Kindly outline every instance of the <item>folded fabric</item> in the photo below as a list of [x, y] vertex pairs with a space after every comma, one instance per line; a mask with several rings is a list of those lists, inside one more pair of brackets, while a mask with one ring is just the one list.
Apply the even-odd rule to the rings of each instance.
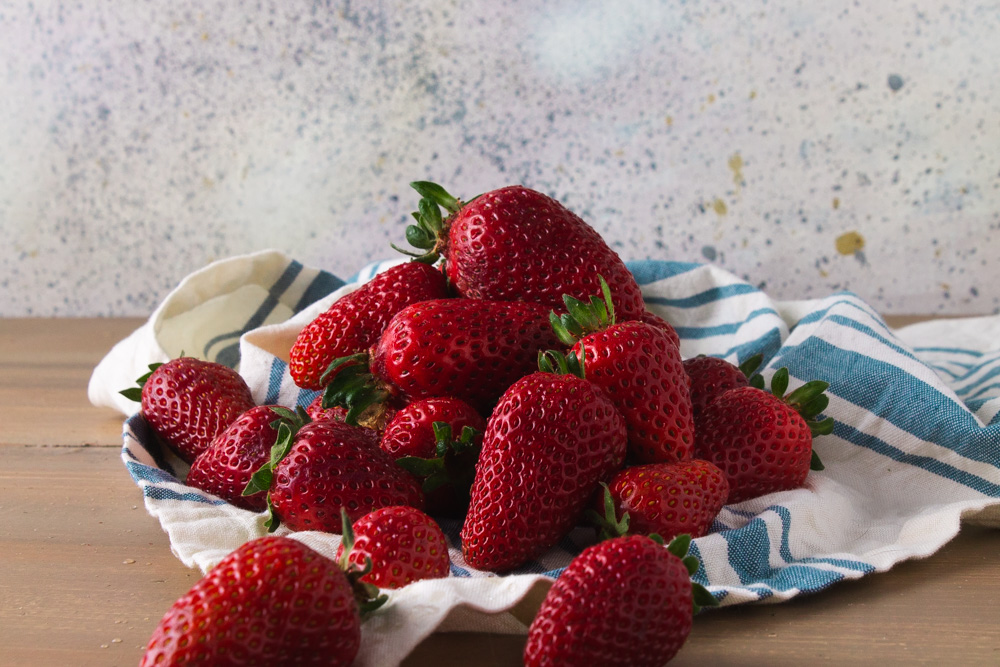
[[[671, 322], [679, 332], [683, 357], [705, 354], [737, 361], [761, 352], [766, 378], [781, 366], [789, 368], [792, 388], [814, 378], [829, 381], [827, 415], [835, 420], [834, 432], [814, 442], [826, 470], [810, 473], [803, 488], [768, 495], [723, 508], [708, 536], [695, 540], [691, 550], [703, 563], [695, 577], [725, 605], [784, 600], [888, 569], [898, 562], [930, 555], [956, 535], [963, 520], [1000, 526], [1000, 316], [938, 320], [893, 330], [861, 298], [845, 292], [810, 301], [782, 302], [715, 266], [665, 261], [629, 262], [650, 309]], [[117, 395], [151, 364], [184, 353], [239, 366], [258, 403], [307, 404], [316, 394], [294, 386], [287, 369], [288, 351], [299, 330], [335, 300], [397, 261], [374, 264], [346, 282], [329, 273], [305, 267], [279, 253], [271, 251], [220, 261], [187, 278], [170, 294], [145, 325], [115, 347], [94, 371], [90, 386], [91, 401], [131, 414], [137, 406]], [[396, 665], [432, 631], [446, 629], [525, 632], [524, 619], [507, 613], [536, 586], [546, 586], [593, 537], [591, 530], [579, 528], [544, 556], [503, 577], [474, 570], [462, 559], [456, 521], [442, 524], [451, 542], [452, 574], [446, 579], [421, 582], [390, 594], [390, 603], [365, 624], [359, 665]], [[132, 415], [125, 423], [123, 461], [144, 495], [146, 509], [161, 522], [180, 561], [206, 571], [241, 543], [265, 533], [263, 516], [239, 509], [183, 484], [187, 466], [159, 448], [140, 415]], [[291, 535], [332, 556], [340, 537], [319, 533], [299, 533]]]

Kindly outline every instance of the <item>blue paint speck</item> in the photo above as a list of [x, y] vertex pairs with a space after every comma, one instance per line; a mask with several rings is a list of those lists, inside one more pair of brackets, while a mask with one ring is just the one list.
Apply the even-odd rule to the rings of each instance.
[[892, 91], [898, 91], [903, 85], [903, 79], [897, 74], [890, 74], [888, 77], [888, 85]]

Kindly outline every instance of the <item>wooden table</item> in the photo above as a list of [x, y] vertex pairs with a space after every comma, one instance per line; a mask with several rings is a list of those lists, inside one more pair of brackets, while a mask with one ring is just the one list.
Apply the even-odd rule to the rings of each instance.
[[[91, 407], [84, 393], [92, 368], [111, 346], [140, 325], [137, 319], [9, 320], [0, 320], [0, 614], [0, 665], [136, 665], [159, 618], [200, 576], [172, 557], [165, 534], [143, 508], [142, 497], [119, 459], [121, 418], [116, 412]], [[969, 527], [932, 558], [900, 564], [890, 572], [836, 585], [822, 593], [779, 605], [740, 606], [698, 616], [692, 633], [674, 665], [803, 664], [825, 661], [835, 664], [1000, 664], [1000, 531]], [[438, 633], [419, 646], [405, 665], [519, 665], [524, 637]], [[530, 600], [520, 610], [530, 617], [539, 601]]]

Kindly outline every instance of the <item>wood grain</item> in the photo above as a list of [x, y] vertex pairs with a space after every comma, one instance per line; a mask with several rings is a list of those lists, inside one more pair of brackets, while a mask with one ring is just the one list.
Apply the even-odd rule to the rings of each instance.
[[[24, 320], [0, 320], [0, 511], [0, 665], [136, 665], [158, 619], [200, 576], [172, 557], [165, 534], [143, 508], [141, 495], [120, 462], [121, 415], [89, 406], [85, 388], [92, 368], [113, 344], [139, 326], [140, 320]], [[1000, 531], [969, 527], [931, 558], [903, 563], [887, 573], [836, 585], [824, 592], [778, 605], [754, 605], [708, 612], [697, 617], [693, 633], [673, 664], [682, 665], [799, 665], [823, 661], [835, 664], [1000, 664]], [[519, 665], [525, 637], [465, 633], [432, 635], [405, 661], [407, 666]], [[521, 612], [529, 618], [540, 600], [528, 601]]]

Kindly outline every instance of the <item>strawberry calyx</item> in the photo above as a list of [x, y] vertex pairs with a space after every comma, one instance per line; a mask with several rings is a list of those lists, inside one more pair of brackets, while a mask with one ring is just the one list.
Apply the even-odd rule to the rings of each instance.
[[565, 344], [571, 346], [588, 334], [603, 330], [615, 324], [616, 318], [610, 289], [603, 276], [598, 275], [602, 294], [591, 296], [587, 303], [565, 294], [562, 297], [567, 312], [559, 315], [554, 310], [549, 313], [550, 323], [558, 339]]
[[468, 425], [463, 426], [458, 437], [454, 437], [451, 425], [440, 420], [432, 423], [436, 444], [435, 457], [404, 456], [395, 462], [406, 471], [423, 480], [422, 489], [427, 495], [444, 486], [450, 486], [467, 491], [474, 478], [474, 467], [478, 454], [475, 442], [480, 434], [478, 430]]
[[[588, 509], [585, 514], [585, 518], [594, 526], [597, 532], [597, 536], [600, 541], [624, 536], [629, 534], [630, 516], [627, 511], [622, 513], [622, 518], [618, 518], [614, 499], [607, 483], [601, 482], [603, 489], [603, 506], [604, 512], [603, 516], [594, 509]], [[662, 543], [662, 537], [658, 540]]]
[[409, 251], [390, 244], [392, 248], [420, 262], [434, 264], [440, 257], [446, 241], [447, 220], [442, 216], [441, 207], [450, 215], [456, 213], [462, 208], [462, 202], [448, 193], [442, 186], [429, 181], [416, 181], [409, 184], [421, 197], [418, 206], [418, 210], [412, 213], [416, 223], [408, 226], [405, 231], [407, 242], [421, 252]]
[[[690, 534], [681, 534], [673, 539], [665, 548], [679, 558], [687, 570], [690, 576], [694, 576], [700, 568], [701, 564], [696, 556], [689, 554], [692, 539]], [[704, 586], [692, 580], [692, 591], [693, 613], [697, 614], [702, 608], [719, 606], [719, 602]], [[663, 539], [656, 534], [649, 536], [663, 545]]]
[[148, 366], [148, 372], [140, 376], [136, 381], [136, 386], [127, 388], [119, 391], [120, 394], [133, 401], [140, 402], [142, 398], [142, 390], [146, 382], [157, 368], [163, 365], [162, 363], [153, 363]]
[[345, 574], [351, 587], [362, 618], [362, 621], [388, 601], [388, 595], [380, 593], [378, 586], [361, 580], [372, 571], [373, 565], [371, 558], [366, 555], [364, 568], [359, 568], [349, 560], [356, 541], [351, 521], [345, 509], [341, 508], [343, 551], [337, 564]]
[[280, 524], [280, 520], [273, 508], [269, 492], [273, 478], [274, 469], [289, 452], [294, 442], [295, 436], [299, 429], [310, 422], [311, 418], [301, 406], [297, 406], [294, 411], [280, 406], [273, 406], [269, 408], [279, 417], [270, 425], [278, 431], [277, 438], [271, 449], [269, 460], [258, 469], [252, 476], [242, 492], [243, 497], [262, 492], [267, 492], [267, 509], [268, 517], [264, 523], [264, 527], [270, 532], [274, 532]]
[[[825, 392], [830, 383], [820, 380], [814, 380], [807, 382], [791, 392], [786, 394], [789, 382], [789, 372], [785, 366], [776, 370], [771, 379], [770, 393], [796, 411], [805, 420], [813, 437], [830, 434], [834, 427], [834, 420], [830, 417], [823, 419], [819, 418], [830, 402]], [[817, 453], [813, 449], [810, 469], [819, 471], [825, 469]], [[755, 374], [750, 380], [750, 386], [767, 391], [763, 377]]]
[[739, 364], [738, 369], [750, 382], [755, 376], [760, 377], [755, 375], [763, 362], [763, 356], [761, 353], [757, 353]]
[[[576, 353], [572, 351], [564, 353], [558, 350], [540, 350], [538, 354], [538, 367], [540, 371], [560, 375], [574, 375], [582, 379], [586, 379], [583, 358], [578, 357]], [[585, 352], [581, 343], [581, 353]]]
[[[370, 356], [366, 351], [352, 355], [348, 355], [334, 360], [321, 377], [321, 382], [326, 385], [320, 407], [325, 410], [337, 406], [345, 408], [347, 412], [344, 420], [346, 424], [368, 426], [375, 429], [384, 419], [388, 400], [392, 394], [375, 377], [370, 370]], [[330, 380], [330, 376], [336, 371], [336, 375]]]

